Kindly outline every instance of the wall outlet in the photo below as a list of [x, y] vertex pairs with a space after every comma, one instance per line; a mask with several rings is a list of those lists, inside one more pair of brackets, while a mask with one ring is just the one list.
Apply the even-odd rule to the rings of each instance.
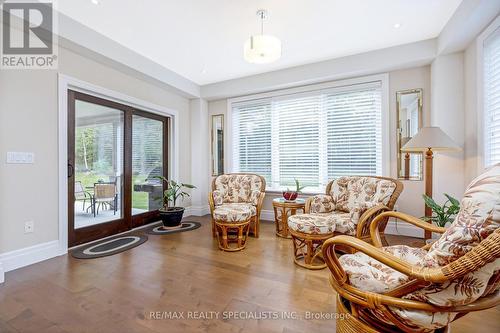
[[34, 221], [26, 221], [24, 227], [24, 232], [27, 233], [33, 233], [34, 231]]

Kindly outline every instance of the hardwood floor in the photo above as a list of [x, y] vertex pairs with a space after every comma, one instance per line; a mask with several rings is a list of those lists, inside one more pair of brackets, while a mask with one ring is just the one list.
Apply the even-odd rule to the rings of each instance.
[[[99, 332], [112, 333], [145, 332], [281, 332], [285, 333], [304, 332], [335, 332], [335, 320], [318, 319], [310, 320], [279, 319], [266, 320], [226, 318], [202, 319], [187, 318], [189, 311], [228, 313], [243, 311], [263, 315], [268, 311], [304, 316], [306, 311], [313, 312], [335, 313], [335, 293], [328, 283], [329, 270], [311, 271], [294, 265], [291, 241], [276, 237], [273, 223], [262, 221], [260, 239], [250, 238], [245, 251], [234, 253], [221, 252], [212, 238], [208, 216], [188, 219], [202, 222], [202, 227], [196, 230], [164, 236], [151, 235], [145, 244], [120, 254], [99, 259], [79, 260], [67, 255], [7, 273], [5, 283], [0, 286], [0, 333], [20, 332], [24, 333]], [[500, 312], [498, 308], [468, 315], [452, 325], [453, 333], [471, 332], [479, 328], [486, 332], [500, 332]], [[402, 243], [416, 241], [408, 238], [390, 237], [389, 241], [396, 239]], [[185, 318], [173, 319], [174, 313], [183, 314]], [[197, 313], [207, 317], [212, 313]], [[170, 319], [164, 317], [172, 311]]]

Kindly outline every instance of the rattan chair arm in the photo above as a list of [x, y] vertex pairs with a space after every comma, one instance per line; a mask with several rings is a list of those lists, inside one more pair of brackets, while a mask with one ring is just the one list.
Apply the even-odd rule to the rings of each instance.
[[487, 264], [499, 258], [500, 258], [500, 229], [497, 229], [478, 244], [471, 250], [464, 255], [454, 261], [443, 267], [441, 269], [443, 273], [449, 280], [453, 280], [475, 271]]
[[213, 192], [209, 192], [208, 196], [208, 200], [210, 209], [210, 211], [213, 218], [213, 212], [215, 208], [215, 205], [213, 197]]
[[393, 217], [401, 220], [428, 231], [438, 233], [444, 233], [446, 230], [446, 228], [439, 227], [415, 217], [410, 215], [399, 212], [393, 211], [389, 211], [380, 214], [374, 218], [370, 225], [370, 234], [373, 244], [378, 247], [382, 247], [382, 243], [378, 228], [379, 224], [383, 222], [385, 219]]
[[[386, 211], [391, 210], [385, 205], [381, 204], [370, 208], [365, 211], [361, 216], [356, 227], [356, 237], [359, 238], [370, 235], [370, 226], [375, 217], [380, 214]], [[382, 232], [385, 230], [380, 230], [378, 231]], [[385, 225], [384, 227], [383, 229], [385, 229]]]
[[431, 268], [416, 266], [409, 263], [357, 238], [351, 236], [341, 235], [329, 239], [325, 241], [322, 247], [323, 257], [334, 275], [334, 271], [339, 272], [336, 277], [341, 278], [345, 278], [345, 274], [338, 260], [334, 254], [334, 249], [336, 245], [342, 245], [359, 251], [384, 264], [401, 273], [418, 280], [436, 283], [441, 283], [447, 281], [448, 277], [444, 275], [440, 268]]
[[260, 216], [260, 213], [263, 205], [263, 201], [265, 197], [265, 192], [260, 192], [260, 193], [257, 204], [256, 208], [257, 210], [257, 215]]

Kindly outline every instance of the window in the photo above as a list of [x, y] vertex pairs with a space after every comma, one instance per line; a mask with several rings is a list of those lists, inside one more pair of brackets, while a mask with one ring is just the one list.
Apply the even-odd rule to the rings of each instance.
[[484, 40], [483, 58], [484, 96], [484, 147], [485, 167], [498, 163], [500, 163], [500, 28], [498, 28]]
[[325, 186], [328, 180], [344, 175], [382, 175], [382, 83], [378, 81], [369, 83], [316, 91], [232, 103], [233, 152], [233, 171], [238, 172], [250, 172], [257, 173], [265, 177], [270, 189], [279, 189], [293, 186], [295, 177], [307, 187], [317, 189]]

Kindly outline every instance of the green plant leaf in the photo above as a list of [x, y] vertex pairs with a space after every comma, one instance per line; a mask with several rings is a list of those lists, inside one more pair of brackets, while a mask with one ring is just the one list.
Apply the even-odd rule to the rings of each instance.
[[460, 206], [460, 202], [458, 200], [446, 193], [444, 193], [444, 194], [449, 201], [451, 202], [452, 206], [456, 206], [458, 207]]

